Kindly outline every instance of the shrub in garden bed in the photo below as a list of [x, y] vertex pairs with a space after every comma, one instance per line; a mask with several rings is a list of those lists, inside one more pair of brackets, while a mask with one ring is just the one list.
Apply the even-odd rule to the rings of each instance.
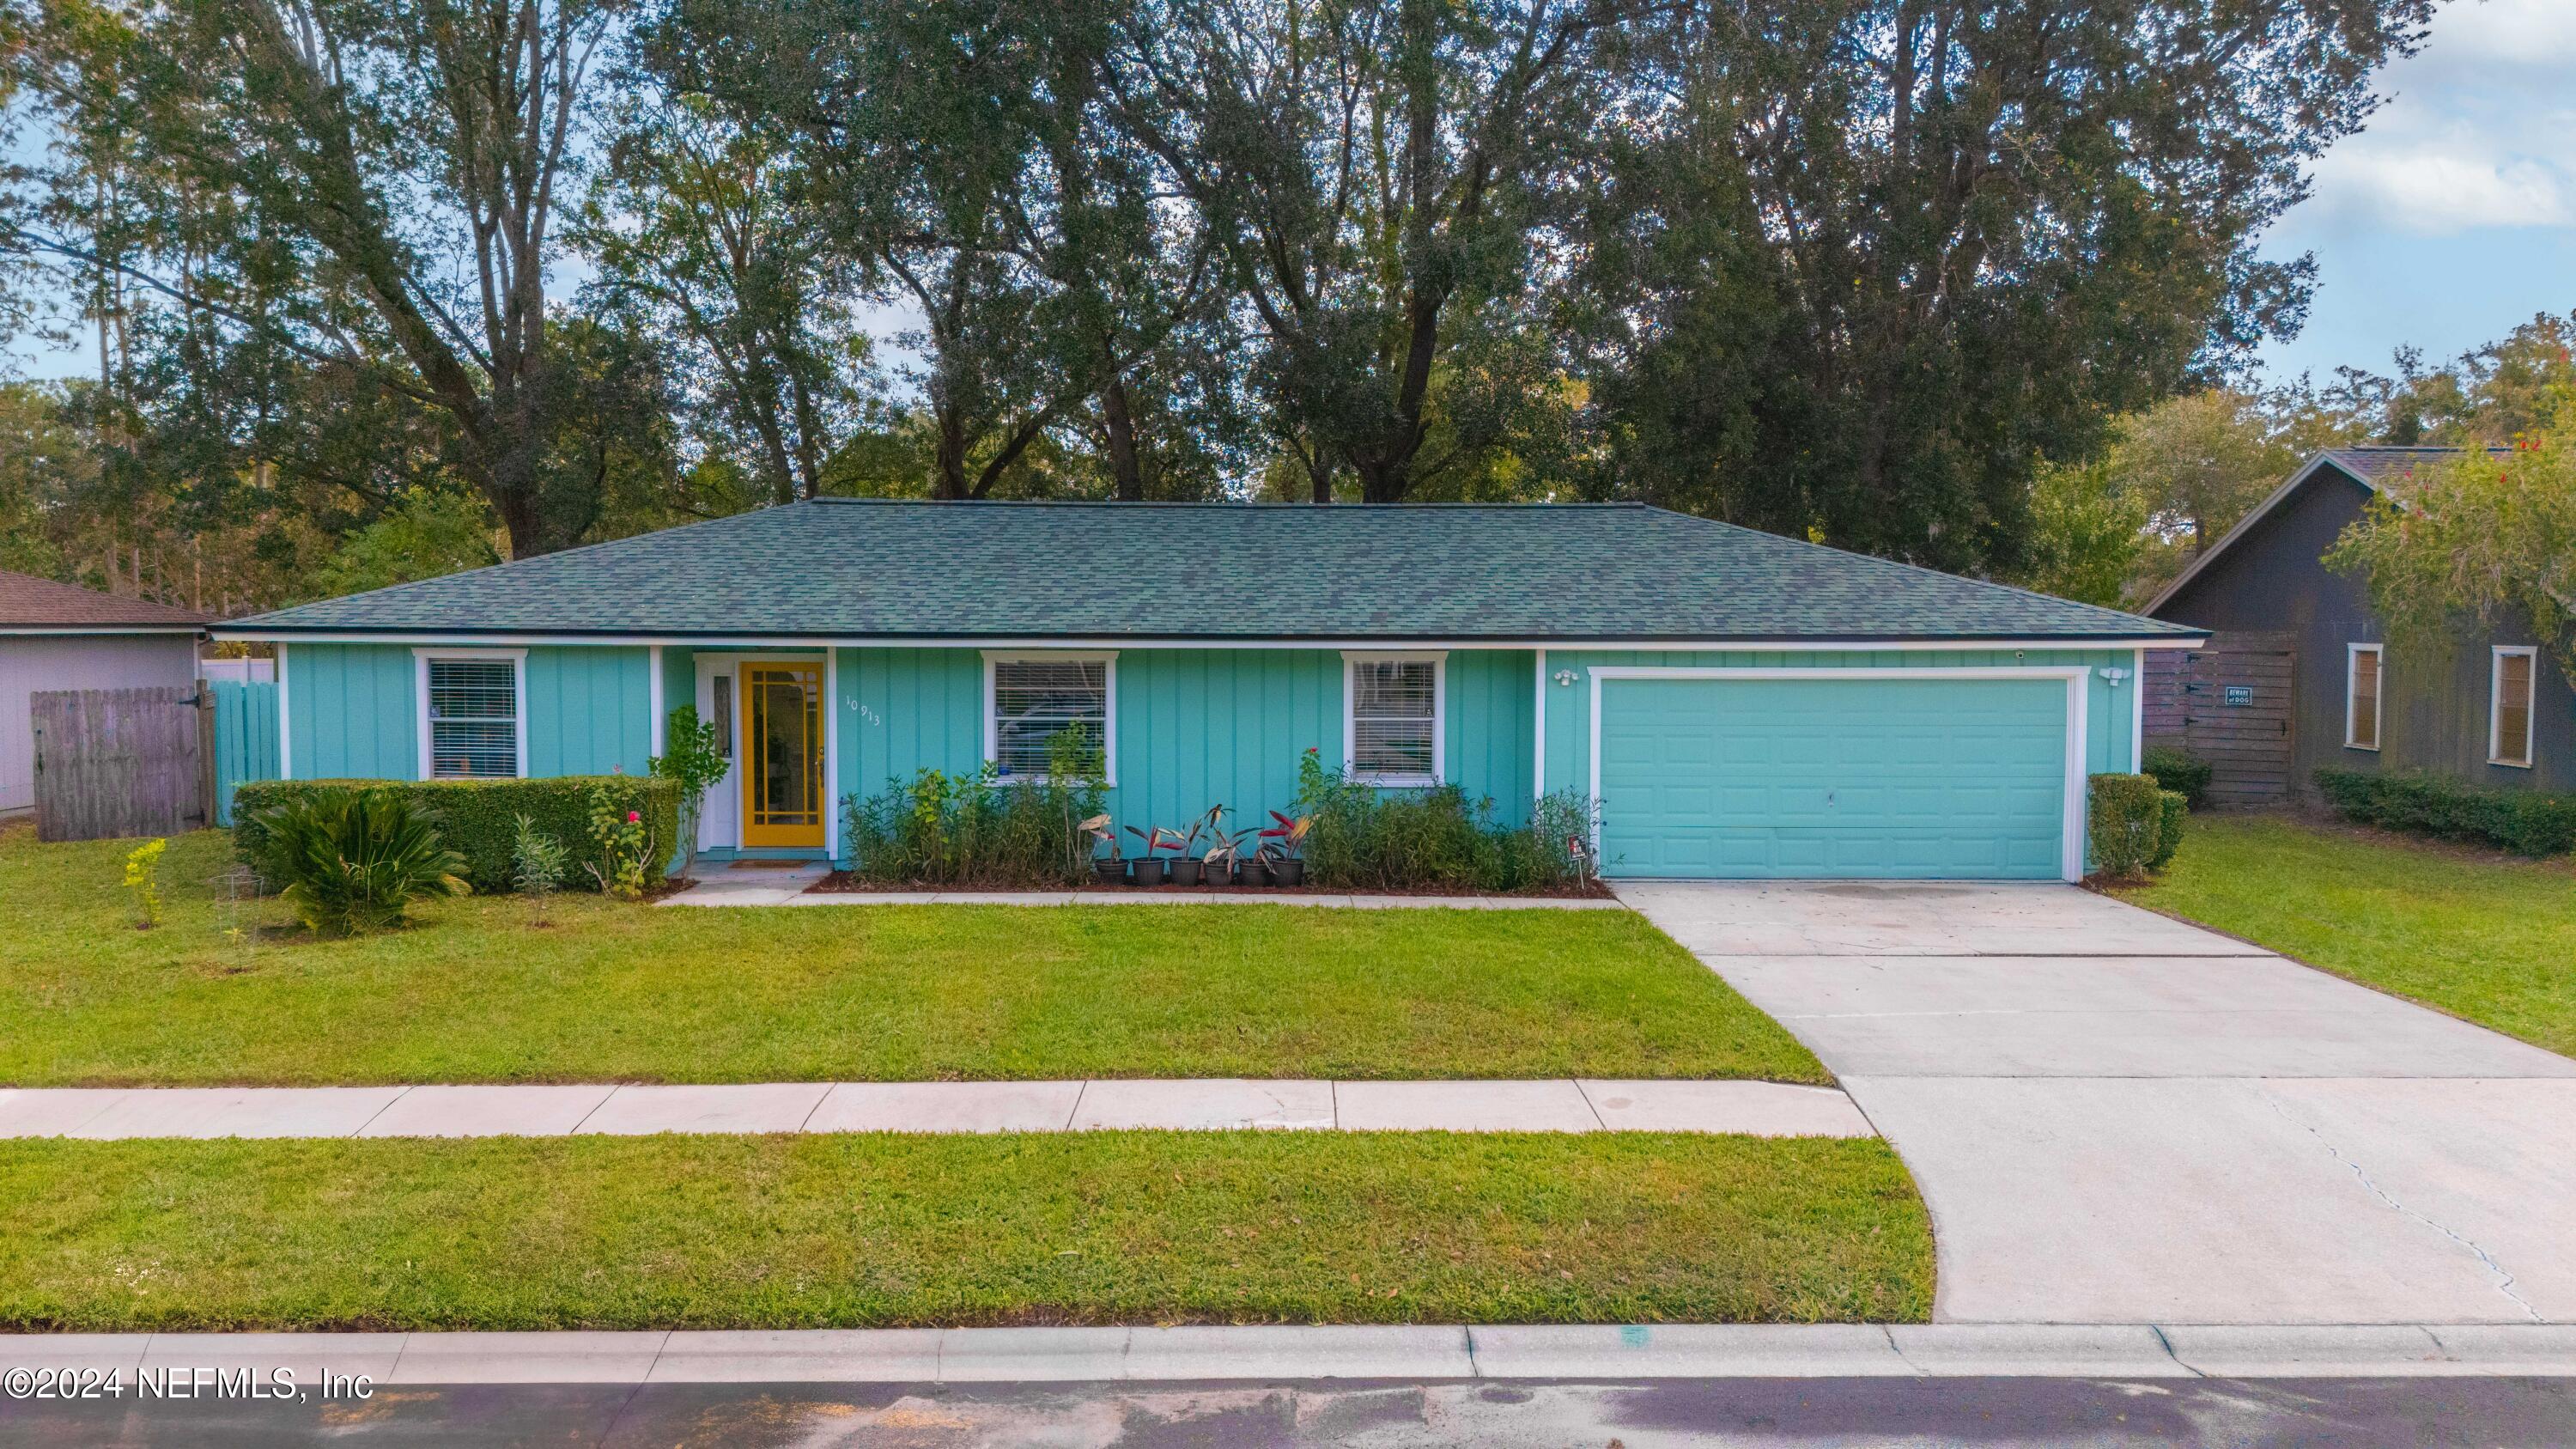
[[413, 901], [468, 893], [462, 856], [442, 843], [427, 811], [394, 790], [327, 787], [298, 793], [260, 813], [258, 872], [278, 884], [300, 921], [316, 934], [339, 936], [399, 925]]
[[[502, 894], [514, 889], [518, 818], [525, 815], [536, 830], [562, 844], [576, 863], [596, 860], [601, 853], [593, 835], [593, 792], [602, 792], [613, 810], [640, 814], [650, 877], [669, 856], [677, 834], [678, 789], [669, 780], [611, 775], [489, 780], [390, 781], [376, 780], [259, 781], [241, 784], [234, 794], [234, 841], [237, 854], [271, 889], [286, 883], [270, 875], [267, 810], [333, 789], [387, 792], [426, 813], [443, 846], [464, 858], [463, 876], [477, 893]], [[576, 868], [565, 880], [577, 889], [598, 889], [600, 882], [589, 871]]]
[[2154, 778], [2162, 789], [2182, 794], [2187, 808], [2197, 810], [2205, 807], [2207, 789], [2213, 777], [2214, 767], [2211, 762], [2199, 759], [2173, 745], [2148, 746], [2144, 753], [2143, 773]]
[[2135, 879], [2169, 865], [2181, 842], [2187, 811], [2184, 795], [2161, 788], [2153, 775], [2104, 773], [2090, 776], [2088, 833], [2092, 870], [2110, 879]]
[[2430, 774], [2361, 772], [2328, 768], [2316, 770], [2313, 779], [2336, 812], [2355, 822], [2453, 840], [2484, 844], [2526, 856], [2547, 857], [2576, 851], [2576, 796], [2538, 792], [2482, 789]]
[[1007, 781], [988, 763], [975, 776], [955, 776], [923, 769], [910, 782], [893, 778], [879, 795], [844, 799], [844, 847], [851, 857], [850, 877], [878, 886], [926, 884], [1004, 889], [1070, 886], [1082, 883], [1090, 868], [1093, 840], [1082, 823], [1103, 814], [1106, 795], [1096, 749], [1069, 729], [1049, 739], [1050, 765], [1045, 780]]
[[1494, 820], [1491, 800], [1471, 802], [1455, 784], [1421, 789], [1383, 789], [1323, 768], [1316, 750], [1301, 756], [1297, 815], [1312, 821], [1302, 845], [1308, 884], [1327, 889], [1366, 890], [1440, 889], [1492, 893], [1539, 892], [1582, 886], [1592, 873], [1579, 842], [1590, 839], [1592, 819], [1588, 801], [1575, 791], [1557, 792], [1539, 800], [1528, 823], [1510, 826]]

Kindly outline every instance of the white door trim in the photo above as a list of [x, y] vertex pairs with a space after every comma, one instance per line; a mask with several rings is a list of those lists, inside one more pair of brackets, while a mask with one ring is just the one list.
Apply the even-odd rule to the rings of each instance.
[[1704, 666], [1597, 666], [1590, 669], [1589, 795], [1594, 803], [1594, 843], [1596, 859], [1600, 857], [1601, 741], [1604, 730], [1602, 687], [1604, 679], [1662, 679], [1727, 681], [1830, 680], [1849, 682], [1911, 679], [1956, 680], [2062, 679], [2066, 690], [2065, 776], [2061, 829], [2061, 879], [2072, 882], [2082, 879], [2085, 850], [2087, 691], [2093, 665], [1938, 668], [1768, 667], [1733, 668]]
[[711, 797], [719, 790], [732, 802], [722, 823], [710, 811], [701, 812], [699, 849], [741, 849], [742, 819], [740, 765], [745, 738], [743, 731], [745, 703], [739, 679], [740, 666], [746, 663], [822, 664], [824, 694], [824, 847], [828, 857], [838, 859], [838, 803], [834, 793], [838, 776], [837, 650], [743, 650], [735, 651], [700, 651], [693, 654], [694, 694], [702, 722], [714, 713], [712, 679], [718, 673], [734, 674], [728, 734], [734, 746], [733, 763], [722, 780], [709, 787]]

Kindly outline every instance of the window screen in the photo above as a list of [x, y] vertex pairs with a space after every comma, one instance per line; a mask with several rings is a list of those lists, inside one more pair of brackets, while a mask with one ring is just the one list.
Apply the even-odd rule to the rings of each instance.
[[1094, 759], [1105, 755], [1108, 714], [1108, 668], [1106, 661], [998, 660], [993, 663], [993, 730], [995, 762], [1004, 776], [1041, 777], [1048, 772], [1050, 740], [1061, 731], [1075, 730]]
[[2532, 760], [2531, 721], [2533, 698], [2533, 654], [2499, 653], [2495, 657], [2494, 696], [2495, 761], [2527, 766]]
[[1355, 661], [1351, 664], [1352, 774], [1390, 783], [1433, 783], [1435, 764], [1437, 664], [1429, 659], [1398, 661]]
[[2361, 649], [2350, 652], [2347, 746], [2377, 749], [2381, 658], [2377, 649]]
[[515, 662], [508, 659], [431, 659], [427, 661], [432, 778], [504, 778], [518, 775], [517, 744], [518, 707]]

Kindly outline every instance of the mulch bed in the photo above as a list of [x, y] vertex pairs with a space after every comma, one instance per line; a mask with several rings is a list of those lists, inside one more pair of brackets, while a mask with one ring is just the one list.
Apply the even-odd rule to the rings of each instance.
[[[1168, 894], [1201, 895], [1214, 892], [1251, 897], [1374, 896], [1611, 899], [1615, 894], [1597, 879], [1585, 885], [1569, 885], [1542, 891], [1508, 892], [1482, 892], [1436, 887], [1325, 887], [1308, 884], [1293, 887], [1232, 885], [1150, 886], [1084, 884], [1077, 889], [1086, 894]], [[895, 885], [863, 880], [836, 870], [809, 888], [807, 893], [908, 894], [931, 892], [1029, 891], [1062, 892], [1068, 888], [1060, 885], [922, 883]]]

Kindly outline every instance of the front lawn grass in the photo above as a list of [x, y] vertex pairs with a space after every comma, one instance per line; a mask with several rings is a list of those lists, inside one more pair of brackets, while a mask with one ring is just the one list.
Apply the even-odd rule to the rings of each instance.
[[2370, 832], [2272, 816], [2196, 816], [2169, 874], [2148, 886], [2118, 892], [2135, 903], [2208, 924], [2331, 972], [2430, 1005], [2562, 1054], [2576, 1055], [2576, 872], [2565, 862], [2532, 862]]
[[669, 1137], [476, 1140], [0, 1142], [0, 1328], [33, 1331], [890, 1327], [910, 1325], [1334, 1322], [1922, 1321], [1932, 1298], [1929, 1221], [1905, 1171], [1881, 1141], [1654, 1135], [1225, 1132], [962, 1136]]
[[418, 926], [366, 939], [318, 942], [294, 930], [278, 901], [236, 898], [217, 882], [231, 866], [228, 836], [208, 831], [173, 839], [163, 867], [170, 899], [162, 927], [139, 932], [118, 872], [128, 841], [45, 846], [22, 827], [0, 831], [0, 1086], [425, 1083], [429, 1082], [906, 1080], [1212, 1076], [1352, 1078], [1743, 1077], [1828, 1082], [1815, 1057], [1671, 941], [1627, 912], [1359, 910], [1280, 906], [650, 908], [576, 894], [538, 909], [517, 897], [453, 899], [422, 908]]

